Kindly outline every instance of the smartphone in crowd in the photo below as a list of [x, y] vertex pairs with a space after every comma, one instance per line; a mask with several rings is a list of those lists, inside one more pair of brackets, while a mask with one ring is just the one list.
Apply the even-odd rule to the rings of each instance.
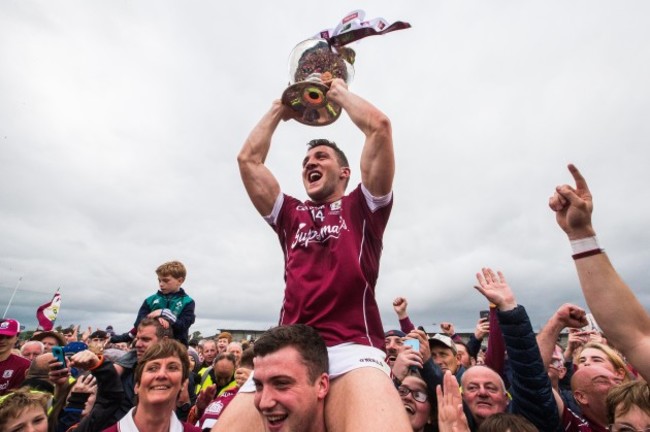
[[489, 310], [481, 310], [479, 314], [480, 315], [480, 319], [488, 319], [489, 317]]
[[52, 349], [52, 353], [55, 358], [58, 362], [62, 363], [62, 368], [65, 368], [67, 365], [65, 355], [62, 347], [58, 346], [53, 346]]
[[411, 346], [414, 351], [419, 352], [420, 347], [419, 340], [417, 339], [407, 339], [405, 340], [404, 341], [404, 345]]

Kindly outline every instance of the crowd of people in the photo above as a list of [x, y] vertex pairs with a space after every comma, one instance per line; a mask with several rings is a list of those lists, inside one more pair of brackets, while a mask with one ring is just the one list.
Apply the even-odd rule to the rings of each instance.
[[[390, 120], [366, 100], [350, 92], [342, 79], [333, 79], [327, 97], [342, 108], [365, 136], [361, 157], [361, 184], [345, 196], [350, 170], [346, 156], [336, 144], [327, 140], [310, 141], [301, 174], [309, 200], [302, 201], [285, 194], [265, 163], [276, 127], [297, 114], [276, 101], [249, 135], [238, 157], [242, 179], [253, 205], [278, 236], [284, 254], [286, 288], [279, 324], [254, 341], [235, 341], [227, 331], [203, 340], [189, 340], [189, 330], [195, 319], [194, 301], [182, 288], [187, 269], [178, 261], [163, 263], [156, 271], [160, 290], [143, 300], [132, 330], [116, 335], [112, 329], [80, 332], [78, 328], [40, 332], [19, 344], [20, 323], [9, 318], [0, 322], [0, 430], [12, 432], [35, 431], [279, 431], [302, 432], [374, 431], [453, 432], [478, 431], [601, 431], [626, 432], [650, 430], [650, 315], [612, 267], [591, 226], [592, 198], [585, 179], [573, 165], [568, 166], [576, 184], [558, 186], [549, 201], [559, 226], [568, 235], [585, 300], [603, 331], [585, 330], [589, 323], [585, 310], [575, 305], [561, 304], [538, 334], [534, 332], [524, 305], [519, 304], [503, 273], [485, 267], [476, 274], [476, 289], [491, 305], [477, 323], [474, 334], [465, 339], [456, 334], [453, 323], [442, 323], [438, 333], [428, 334], [409, 319], [407, 297], [397, 297], [392, 304], [399, 326], [385, 333], [374, 295], [382, 247], [382, 238], [393, 203], [394, 156]], [[568, 342], [559, 344], [560, 335], [568, 331]]]

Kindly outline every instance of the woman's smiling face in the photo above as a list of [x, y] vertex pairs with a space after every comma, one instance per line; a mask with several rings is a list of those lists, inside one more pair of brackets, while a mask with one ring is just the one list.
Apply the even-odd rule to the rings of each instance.
[[138, 396], [138, 404], [150, 404], [175, 403], [181, 390], [183, 383], [183, 368], [180, 359], [176, 357], [168, 357], [148, 361], [144, 366], [140, 380], [135, 386], [135, 390]]

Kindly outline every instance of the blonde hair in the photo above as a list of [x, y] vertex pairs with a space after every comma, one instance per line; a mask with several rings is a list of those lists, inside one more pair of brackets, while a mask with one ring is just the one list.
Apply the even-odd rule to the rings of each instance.
[[580, 357], [585, 349], [590, 348], [598, 350], [604, 353], [610, 364], [611, 364], [615, 371], [622, 373], [622, 378], [624, 382], [630, 381], [628, 370], [626, 363], [621, 355], [615, 350], [609, 346], [598, 342], [589, 342], [584, 344], [577, 356], [578, 362]]

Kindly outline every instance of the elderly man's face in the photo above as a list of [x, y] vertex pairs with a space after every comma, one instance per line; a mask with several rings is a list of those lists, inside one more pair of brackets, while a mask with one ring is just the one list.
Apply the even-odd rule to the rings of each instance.
[[236, 361], [236, 365], [239, 365], [239, 363], [241, 359], [242, 354], [242, 350], [241, 345], [233, 343], [232, 343], [228, 346], [227, 351], [227, 353], [231, 354], [235, 357]]
[[479, 423], [493, 414], [505, 412], [509, 403], [507, 395], [502, 381], [497, 373], [485, 366], [473, 366], [464, 373], [462, 378], [463, 398], [474, 418]]
[[43, 354], [43, 350], [40, 344], [34, 343], [26, 343], [21, 351], [21, 355], [28, 360], [33, 361], [36, 356]]
[[235, 370], [235, 366], [230, 360], [226, 359], [222, 359], [214, 364], [214, 371], [217, 382], [218, 387], [222, 387], [230, 383], [233, 379], [234, 374]]
[[448, 370], [453, 374], [455, 374], [458, 368], [459, 363], [458, 356], [449, 348], [438, 344], [432, 345], [431, 352], [433, 361], [442, 369], [443, 373]]

